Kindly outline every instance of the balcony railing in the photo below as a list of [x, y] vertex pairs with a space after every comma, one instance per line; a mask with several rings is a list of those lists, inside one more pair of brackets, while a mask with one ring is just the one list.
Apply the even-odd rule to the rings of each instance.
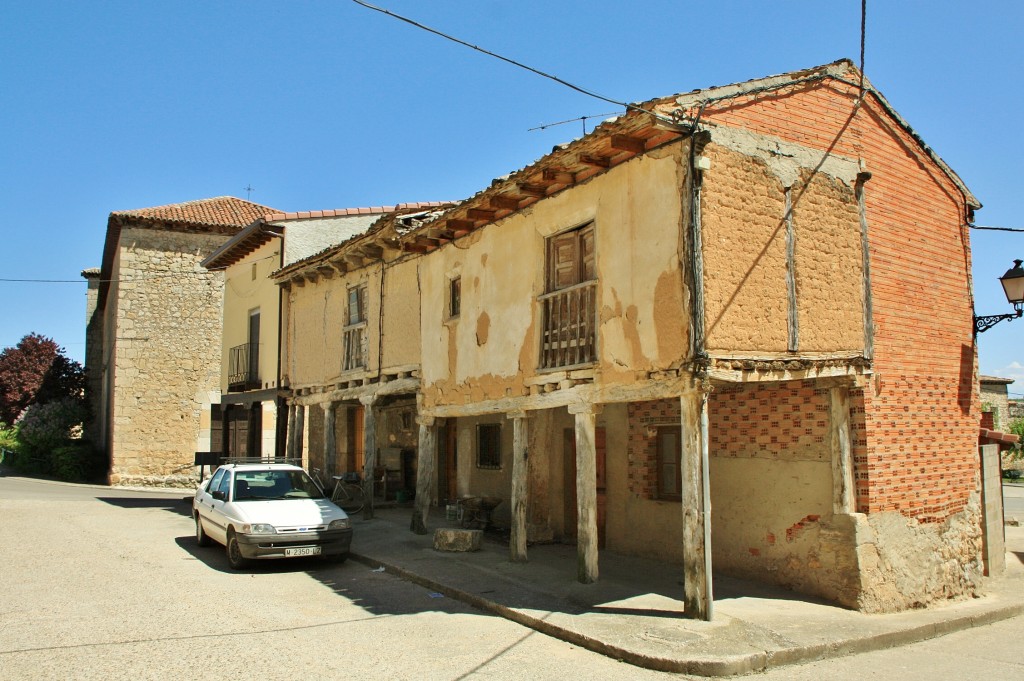
[[350, 371], [367, 367], [366, 346], [366, 323], [362, 322], [358, 324], [344, 328], [344, 354], [343, 371]]
[[590, 281], [542, 295], [538, 299], [542, 306], [543, 322], [541, 345], [541, 369], [562, 368], [593, 364], [596, 360], [596, 281]]
[[259, 372], [259, 344], [253, 343], [248, 343], [231, 348], [229, 352], [228, 391], [240, 391], [259, 387], [261, 383]]

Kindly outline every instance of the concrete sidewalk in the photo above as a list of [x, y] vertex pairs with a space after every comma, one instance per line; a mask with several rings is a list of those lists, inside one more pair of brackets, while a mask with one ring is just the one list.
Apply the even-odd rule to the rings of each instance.
[[[714, 621], [695, 621], [682, 617], [682, 570], [664, 563], [600, 552], [600, 581], [587, 586], [576, 582], [576, 548], [568, 545], [537, 545], [529, 547], [529, 563], [510, 563], [506, 544], [485, 538], [482, 551], [471, 553], [447, 553], [433, 550], [433, 534], [415, 535], [409, 531], [412, 510], [408, 508], [377, 509], [374, 520], [356, 519], [353, 557], [436, 591], [557, 638], [644, 668], [705, 676], [730, 676], [914, 642], [1024, 613], [1024, 527], [1007, 527], [1007, 569], [1005, 575], [985, 582], [983, 597], [898, 614], [868, 615], [846, 610], [783, 589], [714, 575]], [[433, 512], [429, 521], [431, 529], [448, 525]]]

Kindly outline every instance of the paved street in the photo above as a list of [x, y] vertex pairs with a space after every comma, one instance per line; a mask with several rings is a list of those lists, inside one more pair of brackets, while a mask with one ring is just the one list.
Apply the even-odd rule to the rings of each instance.
[[0, 567], [5, 579], [0, 609], [0, 679], [185, 679], [234, 677], [268, 679], [322, 678], [419, 679], [504, 678], [564, 679], [567, 673], [594, 678], [660, 679], [660, 673], [634, 668], [543, 635], [446, 598], [432, 598], [430, 592], [352, 561], [336, 567], [315, 561], [265, 564], [241, 573], [231, 571], [221, 548], [200, 549], [194, 544], [193, 525], [179, 494], [131, 493], [0, 477], [0, 540], [4, 547]]
[[[231, 572], [221, 548], [198, 549], [182, 494], [138, 493], [0, 477], [0, 539], [4, 547], [0, 567], [5, 578], [0, 610], [0, 679], [193, 679], [224, 675], [271, 679], [297, 678], [452, 679], [475, 678], [563, 679], [567, 676], [600, 679], [662, 679], [670, 676], [626, 665], [476, 610], [360, 564], [328, 565], [315, 561], [263, 564], [245, 572]], [[1019, 618], [909, 646], [772, 671], [755, 679], [937, 679], [984, 678], [994, 680], [1024, 678], [1024, 665], [1015, 640], [1024, 622]]]

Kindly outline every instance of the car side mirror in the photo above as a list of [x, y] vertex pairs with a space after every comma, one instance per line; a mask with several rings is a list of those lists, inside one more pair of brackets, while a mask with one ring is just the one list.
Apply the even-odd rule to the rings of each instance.
[[211, 492], [211, 496], [215, 499], [222, 501], [226, 501], [226, 495], [223, 491], [219, 490], [214, 490], [216, 491]]

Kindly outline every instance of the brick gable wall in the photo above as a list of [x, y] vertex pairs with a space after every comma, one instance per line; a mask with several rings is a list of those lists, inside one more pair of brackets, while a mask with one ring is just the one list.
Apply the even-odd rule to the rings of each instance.
[[865, 190], [870, 247], [874, 324], [874, 381], [854, 402], [855, 418], [863, 417], [863, 429], [855, 434], [854, 449], [858, 510], [865, 512], [894, 510], [924, 522], [938, 522], [966, 508], [977, 471], [978, 396], [975, 389], [976, 355], [972, 340], [972, 308], [969, 243], [965, 222], [966, 204], [961, 192], [920, 147], [870, 96], [854, 115], [855, 89], [840, 83], [827, 82], [736, 100], [713, 103], [704, 111], [704, 120], [712, 124], [734, 126], [856, 159], [861, 157], [872, 176]]

